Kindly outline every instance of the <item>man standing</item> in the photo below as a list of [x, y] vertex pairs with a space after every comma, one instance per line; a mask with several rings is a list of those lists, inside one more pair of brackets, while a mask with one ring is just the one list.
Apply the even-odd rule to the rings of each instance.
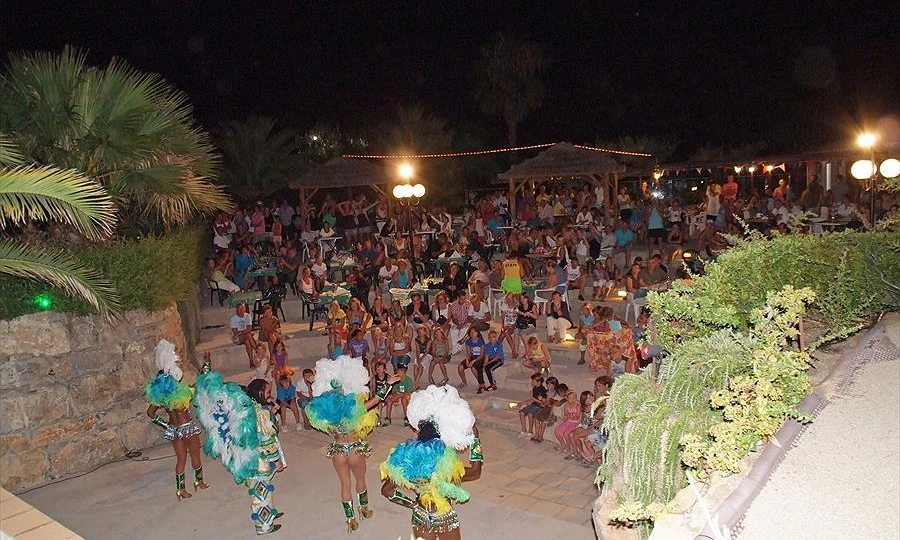
[[634, 234], [629, 225], [629, 221], [623, 218], [620, 222], [619, 226], [614, 232], [616, 241], [615, 248], [615, 253], [624, 252], [625, 254], [625, 264], [628, 265], [631, 261], [631, 246], [634, 240]]
[[244, 344], [251, 368], [253, 367], [252, 360], [256, 345], [252, 329], [252, 317], [247, 311], [247, 307], [245, 303], [241, 303], [237, 306], [235, 314], [230, 317], [230, 328], [232, 332], [232, 341], [235, 345]]
[[461, 342], [466, 339], [469, 327], [469, 303], [467, 299], [467, 291], [463, 289], [458, 292], [457, 299], [451, 303], [448, 309], [450, 322], [451, 323], [450, 334], [451, 355], [454, 355], [462, 351], [462, 347]]
[[283, 238], [288, 239], [292, 239], [294, 235], [294, 229], [293, 218], [295, 214], [295, 211], [293, 207], [289, 205], [287, 199], [283, 199], [281, 205], [276, 211], [276, 215], [281, 220], [283, 228], [282, 233]]

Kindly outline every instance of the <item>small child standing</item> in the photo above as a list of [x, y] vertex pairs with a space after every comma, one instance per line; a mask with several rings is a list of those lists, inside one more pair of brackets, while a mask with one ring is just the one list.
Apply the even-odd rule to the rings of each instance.
[[[480, 331], [471, 325], [468, 332], [469, 337], [465, 342], [467, 352], [465, 360], [459, 364], [458, 371], [461, 381], [461, 387], [466, 386], [467, 382], [465, 373], [467, 369], [476, 370], [475, 364], [479, 362], [483, 365], [485, 351], [484, 350], [485, 343]], [[479, 377], [479, 387], [476, 394], [480, 394], [484, 392], [483, 376]]]
[[313, 396], [312, 385], [314, 381], [314, 373], [313, 369], [307, 368], [302, 371], [303, 383], [298, 391], [298, 406], [302, 416], [304, 429], [309, 430], [313, 429], [309, 421], [305, 411], [306, 406], [311, 400]]
[[407, 373], [407, 364], [402, 364], [397, 367], [395, 374], [400, 377], [400, 381], [394, 384], [393, 392], [387, 396], [386, 405], [386, 415], [387, 425], [390, 425], [391, 412], [394, 404], [399, 403], [404, 416], [404, 427], [410, 427], [406, 412], [406, 408], [409, 403], [411, 395], [414, 390], [413, 380]]
[[362, 358], [364, 366], [368, 369], [368, 362], [369, 344], [365, 337], [365, 331], [360, 328], [356, 328], [351, 332], [348, 347], [350, 356], [354, 358]]
[[328, 268], [321, 256], [317, 256], [311, 269], [316, 282], [316, 290], [321, 291], [325, 284]]
[[569, 448], [567, 439], [568, 435], [578, 427], [581, 417], [581, 406], [578, 401], [578, 396], [575, 391], [571, 390], [566, 393], [565, 400], [563, 407], [563, 421], [554, 429], [554, 434], [558, 442], [554, 449], [567, 455], [571, 452]]
[[531, 438], [533, 442], [540, 442], [532, 436], [536, 416], [547, 402], [547, 390], [543, 385], [544, 377], [538, 373], [531, 374], [530, 380], [532, 387], [532, 393], [531, 398], [526, 405], [519, 410], [520, 423], [522, 429], [519, 436]]
[[588, 331], [594, 323], [595, 317], [593, 311], [593, 306], [588, 302], [584, 302], [581, 307], [579, 317], [579, 326], [577, 331], [575, 337], [579, 342], [580, 359], [577, 364], [582, 365], [586, 363], [585, 358], [585, 353], [587, 349], [588, 341]]
[[539, 414], [535, 418], [535, 423], [533, 442], [542, 442], [544, 433], [547, 426], [555, 423], [557, 418], [553, 413], [553, 409], [561, 405], [564, 401], [565, 394], [568, 392], [568, 386], [564, 383], [560, 383], [556, 377], [550, 375], [545, 382], [545, 387], [547, 388], [548, 396], [546, 403]]
[[[386, 372], [386, 362], [379, 360], [374, 365], [374, 375], [371, 382], [372, 388], [372, 395], [386, 395], [390, 386]], [[383, 400], [378, 403], [379, 420], [376, 427], [385, 427], [390, 425], [390, 418], [385, 414], [386, 408], [386, 402]]]
[[443, 327], [439, 326], [435, 326], [432, 342], [432, 353], [433, 359], [430, 366], [428, 375], [431, 383], [434, 384], [433, 377], [433, 372], [436, 365], [441, 371], [443, 378], [438, 385], [443, 386], [449, 381], [446, 365], [450, 360], [450, 355], [451, 347], [446, 333]]
[[503, 343], [498, 340], [499, 336], [497, 330], [490, 330], [488, 334], [488, 342], [485, 346], [485, 353], [484, 372], [490, 385], [486, 389], [489, 391], [497, 390], [497, 386], [492, 372], [503, 365], [505, 361]]
[[293, 385], [290, 376], [282, 376], [279, 381], [279, 385], [276, 391], [276, 400], [279, 405], [279, 413], [282, 426], [286, 426], [286, 410], [289, 409], [293, 412], [296, 424], [294, 429], [298, 431], [302, 430], [298, 403], [297, 388]]

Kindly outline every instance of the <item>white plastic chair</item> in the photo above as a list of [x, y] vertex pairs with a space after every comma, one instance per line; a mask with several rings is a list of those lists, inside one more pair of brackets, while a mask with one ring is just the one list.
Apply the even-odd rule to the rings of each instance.
[[636, 324], [637, 319], [640, 315], [644, 306], [646, 305], [646, 297], [635, 298], [629, 293], [630, 298], [626, 304], [625, 317], [625, 321], [628, 322], [630, 313], [633, 312], [634, 324]]

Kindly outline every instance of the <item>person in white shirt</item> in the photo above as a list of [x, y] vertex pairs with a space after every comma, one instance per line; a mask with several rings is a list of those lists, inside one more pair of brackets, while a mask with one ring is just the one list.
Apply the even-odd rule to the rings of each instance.
[[317, 289], [321, 290], [326, 280], [328, 268], [323, 259], [321, 255], [316, 258], [315, 262], [311, 267], [314, 276], [318, 284]]
[[596, 186], [594, 190], [594, 202], [593, 206], [598, 209], [602, 209], [604, 203], [605, 197], [604, 188], [600, 186]]
[[579, 289], [579, 295], [578, 297], [580, 301], [584, 301], [582, 291], [586, 277], [586, 274], [583, 273], [579, 262], [577, 258], [571, 258], [565, 269], [567, 277], [568, 285], [569, 290], [575, 289]]
[[776, 223], [779, 225], [786, 225], [790, 223], [791, 219], [790, 215], [790, 211], [787, 206], [786, 203], [779, 199], [775, 199], [775, 206], [772, 212], [773, 215], [776, 219]]
[[589, 210], [587, 206], [582, 206], [580, 212], [577, 214], [575, 224], [576, 227], [587, 229], [592, 225], [593, 221], [593, 216]]
[[835, 219], [849, 220], [853, 217], [856, 210], [854, 206], [850, 201], [849, 195], [845, 195], [842, 200], [833, 206], [832, 214]]
[[387, 291], [394, 276], [398, 270], [398, 266], [394, 265], [390, 257], [385, 256], [384, 263], [378, 272], [378, 281], [383, 291], [387, 292]]

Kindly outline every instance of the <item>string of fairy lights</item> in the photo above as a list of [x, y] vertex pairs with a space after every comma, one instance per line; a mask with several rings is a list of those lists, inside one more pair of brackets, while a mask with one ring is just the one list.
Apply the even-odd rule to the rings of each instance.
[[[537, 149], [550, 147], [559, 143], [544, 143], [532, 145], [471, 151], [462, 151], [441, 153], [421, 154], [345, 154], [342, 156], [346, 158], [367, 159], [418, 159], [441, 158], [462, 157], [483, 155]], [[644, 157], [653, 157], [650, 153], [605, 148], [593, 147], [581, 145], [571, 145], [577, 148], [593, 151], [631, 156]]]

